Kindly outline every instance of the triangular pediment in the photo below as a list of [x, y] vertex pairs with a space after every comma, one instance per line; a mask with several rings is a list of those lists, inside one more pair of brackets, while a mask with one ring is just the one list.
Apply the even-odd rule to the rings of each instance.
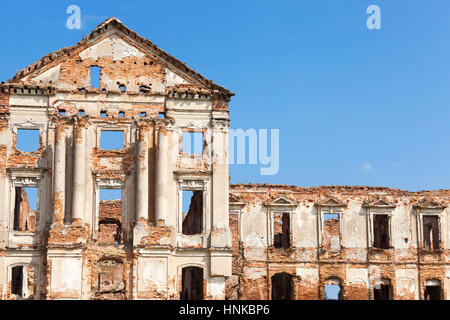
[[319, 203], [320, 205], [325, 206], [344, 206], [346, 205], [337, 199], [329, 195], [328, 195], [322, 199], [321, 200]]
[[382, 195], [371, 195], [370, 197], [363, 202], [363, 206], [368, 207], [378, 207], [385, 208], [390, 207], [388, 208], [393, 208], [397, 205], [391, 201], [386, 197]]
[[297, 205], [295, 201], [289, 197], [285, 195], [279, 195], [281, 196], [276, 196], [269, 204], [272, 206], [280, 205], [283, 206], [293, 206]]
[[15, 83], [38, 84], [52, 85], [57, 89], [74, 91], [90, 88], [90, 74], [91, 66], [98, 66], [101, 70], [101, 89], [109, 92], [115, 90], [119, 92], [125, 87], [127, 92], [142, 92], [143, 88], [147, 91], [157, 92], [167, 92], [174, 88], [179, 88], [195, 90], [208, 90], [216, 94], [221, 94], [232, 97], [233, 93], [207, 79], [172, 56], [162, 50], [150, 41], [140, 36], [125, 26], [117, 18], [110, 18], [102, 23], [78, 43], [72, 47], [60, 49], [44, 57], [17, 73], [10, 82]]
[[394, 205], [390, 203], [385, 200], [379, 200], [374, 202], [370, 205], [374, 206], [383, 207], [392, 206]]
[[421, 208], [444, 208], [445, 206], [432, 199], [428, 198], [422, 198], [422, 199], [418, 201], [417, 206]]
[[280, 198], [272, 203], [276, 204], [291, 204], [290, 202], [283, 198]]
[[230, 194], [229, 197], [229, 202], [232, 203], [240, 203], [242, 199], [241, 198], [241, 197], [234, 194]]

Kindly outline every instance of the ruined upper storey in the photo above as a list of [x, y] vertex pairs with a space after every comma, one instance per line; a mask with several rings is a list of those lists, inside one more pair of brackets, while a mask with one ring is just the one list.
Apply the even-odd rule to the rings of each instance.
[[[416, 250], [443, 252], [443, 261], [450, 258], [449, 218], [450, 202], [450, 190], [445, 190], [410, 192], [401, 190], [378, 187], [348, 186], [330, 186], [305, 188], [293, 186], [259, 184], [253, 185], [230, 185], [230, 213], [240, 213], [239, 233], [244, 247], [272, 247], [285, 249], [294, 248], [311, 248], [314, 255], [317, 247], [328, 257], [330, 252], [336, 253], [335, 258], [359, 261], [366, 261], [366, 251], [355, 253], [355, 249], [382, 249], [391, 252], [387, 260], [404, 261], [413, 261], [418, 258]], [[307, 260], [314, 259], [310, 256]]]
[[[78, 93], [87, 97], [97, 94], [97, 101], [101, 100], [110, 101], [129, 100], [136, 103], [150, 102], [161, 103], [156, 97], [163, 96], [168, 98], [193, 99], [212, 101], [211, 110], [228, 110], [228, 102], [233, 93], [209, 80], [159, 48], [150, 41], [141, 37], [126, 27], [117, 18], [110, 18], [102, 23], [90, 34], [74, 46], [61, 49], [41, 58], [41, 59], [20, 71], [11, 79], [0, 85], [0, 93], [19, 94], [58, 95], [59, 98], [66, 99], [70, 97], [76, 99]], [[87, 110], [82, 110], [88, 115], [97, 114], [98, 110], [93, 107], [86, 106]], [[8, 104], [5, 95], [0, 96], [0, 107]], [[68, 110], [69, 116], [71, 112], [76, 110]], [[56, 106], [57, 102], [51, 101]]]

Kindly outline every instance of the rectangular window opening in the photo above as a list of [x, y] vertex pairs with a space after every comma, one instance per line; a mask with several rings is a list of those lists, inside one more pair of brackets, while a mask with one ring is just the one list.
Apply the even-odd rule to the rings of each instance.
[[97, 240], [99, 245], [119, 245], [123, 243], [122, 234], [122, 189], [113, 189], [101, 188], [99, 191], [99, 202], [98, 225], [98, 230], [99, 232]]
[[203, 269], [199, 267], [184, 267], [182, 270], [182, 289], [180, 293], [180, 300], [203, 300]]
[[323, 213], [323, 220], [322, 243], [322, 248], [325, 250], [335, 252], [340, 250], [340, 217], [339, 213]]
[[276, 274], [271, 277], [272, 287], [272, 300], [291, 300], [292, 298], [292, 292], [294, 287], [292, 278], [293, 278], [291, 274], [286, 273], [282, 272], [284, 273], [280, 273]]
[[203, 231], [203, 191], [189, 191], [183, 190], [182, 193], [182, 234], [188, 235], [201, 234]]
[[38, 188], [34, 187], [15, 187], [15, 204], [14, 211], [13, 230], [18, 231], [23, 231], [32, 232], [36, 231], [36, 219]]
[[101, 131], [100, 142], [100, 148], [106, 150], [122, 150], [124, 145], [124, 132], [122, 131], [115, 131], [103, 130]]
[[425, 294], [424, 292], [425, 300], [441, 300], [442, 293], [441, 290], [441, 286], [433, 285], [434, 286], [427, 285], [425, 289]]
[[189, 154], [201, 154], [203, 153], [204, 145], [204, 139], [203, 132], [195, 132], [183, 131], [182, 134], [182, 153]]
[[90, 74], [91, 88], [100, 88], [100, 67], [96, 66], [91, 66], [90, 69]]
[[277, 248], [288, 249], [290, 246], [290, 217], [289, 213], [274, 213], [274, 247]]
[[391, 286], [388, 284], [379, 284], [381, 285], [377, 285], [374, 289], [374, 300], [391, 300], [391, 291], [392, 293]]
[[19, 296], [22, 297], [23, 293], [23, 266], [16, 266], [11, 269], [11, 293]]
[[331, 219], [335, 219], [339, 220], [339, 214], [337, 213], [325, 213], [324, 216], [324, 222]]
[[384, 215], [378, 214], [374, 216], [374, 240], [373, 245], [375, 248], [388, 249], [389, 247], [389, 219], [388, 215]]
[[140, 93], [147, 93], [151, 92], [151, 90], [150, 86], [142, 85], [144, 86], [141, 86], [139, 87]]
[[438, 250], [440, 246], [439, 244], [440, 240], [439, 235], [439, 220], [437, 216], [424, 216], [423, 219], [423, 230], [424, 244], [424, 248], [427, 250]]
[[39, 149], [40, 137], [40, 131], [37, 129], [18, 129], [17, 131], [16, 148], [18, 150], [26, 152], [31, 152], [35, 151]]

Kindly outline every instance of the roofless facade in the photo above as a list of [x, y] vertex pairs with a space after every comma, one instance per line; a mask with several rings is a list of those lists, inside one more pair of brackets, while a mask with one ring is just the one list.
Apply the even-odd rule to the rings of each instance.
[[89, 35], [73, 47], [61, 49], [42, 58], [0, 85], [0, 298], [8, 299], [322, 299], [329, 296], [327, 289], [334, 285], [339, 299], [446, 299], [450, 283], [449, 190], [412, 193], [384, 188], [356, 187], [327, 187], [309, 188], [269, 185], [229, 185], [228, 153], [229, 103], [233, 93], [205, 78], [133, 31], [113, 17], [101, 24]]

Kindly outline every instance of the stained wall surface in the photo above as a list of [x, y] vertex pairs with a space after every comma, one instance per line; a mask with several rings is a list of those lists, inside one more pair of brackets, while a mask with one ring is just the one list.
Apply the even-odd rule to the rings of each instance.
[[[53, 52], [17, 73], [13, 78], [0, 84], [0, 299], [324, 299], [327, 285], [339, 286], [341, 299], [371, 299], [378, 298], [411, 299], [448, 298], [447, 289], [450, 283], [448, 220], [450, 190], [416, 192], [366, 187], [327, 187], [307, 188], [273, 185], [229, 185], [228, 151], [229, 103], [233, 93], [207, 79], [125, 26], [117, 19], [109, 18], [75, 46]], [[34, 150], [22, 150], [21, 133], [38, 132]], [[103, 145], [103, 135], [119, 133], [115, 146], [109, 149]], [[104, 189], [121, 190], [121, 199], [101, 199]], [[200, 136], [201, 141], [191, 141], [197, 151], [182, 148], [190, 135]], [[192, 192], [191, 205], [183, 212], [184, 192]]]
[[[178, 299], [183, 289], [182, 277], [184, 268], [200, 268], [203, 279], [196, 281], [205, 286], [201, 299], [225, 299], [225, 279], [231, 275], [231, 237], [228, 220], [228, 164], [226, 154], [229, 121], [228, 103], [233, 93], [205, 78], [133, 31], [112, 17], [101, 24], [89, 35], [73, 47], [61, 49], [42, 58], [0, 85], [0, 298], [5, 299]], [[198, 194], [196, 213], [202, 222], [192, 233], [183, 234], [182, 191], [192, 191]], [[196, 153], [181, 148], [184, 133], [200, 133], [202, 149]], [[35, 151], [22, 149], [21, 132], [38, 131]], [[114, 200], [100, 199], [103, 189], [121, 190], [121, 198]], [[26, 188], [37, 188], [36, 210], [30, 210]], [[114, 147], [106, 147], [103, 142], [104, 135], [118, 133]], [[187, 280], [184, 286], [192, 285]]]
[[[389, 286], [390, 299], [408, 300], [429, 298], [426, 287], [440, 287], [442, 299], [448, 299], [447, 289], [450, 284], [449, 211], [450, 190], [413, 192], [377, 187], [356, 187], [336, 186], [304, 188], [292, 186], [259, 184], [255, 185], [230, 185], [230, 225], [233, 236], [233, 274], [227, 281], [227, 297], [234, 299], [271, 299], [274, 288], [274, 276], [285, 273], [289, 274], [291, 288], [288, 299], [326, 299], [325, 289], [328, 284], [340, 286], [340, 299], [361, 300], [374, 299], [382, 286]], [[278, 214], [289, 214], [290, 224], [286, 234], [291, 240], [288, 249], [276, 245]], [[377, 216], [386, 216], [387, 225], [385, 229], [375, 223]], [[436, 229], [430, 233], [426, 223], [431, 217], [436, 223]], [[427, 244], [427, 236], [438, 240], [434, 247]], [[387, 246], [383, 247], [378, 239], [385, 236], [387, 240]]]

